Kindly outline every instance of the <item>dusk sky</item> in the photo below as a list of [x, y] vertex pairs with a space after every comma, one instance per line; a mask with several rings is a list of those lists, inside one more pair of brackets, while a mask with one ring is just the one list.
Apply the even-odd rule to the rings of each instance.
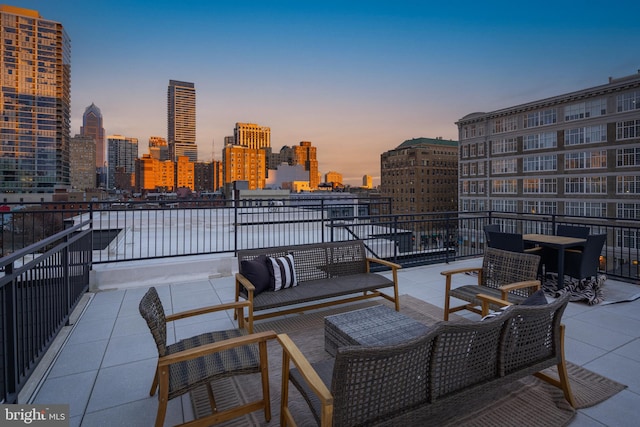
[[373, 175], [375, 185], [379, 184], [380, 155], [408, 139], [419, 137], [459, 139], [455, 122], [469, 113], [498, 109], [607, 83], [609, 78], [636, 74], [640, 68], [640, 1], [581, 2], [571, 1], [537, 2], [397, 1], [304, 1], [249, 1], [21, 0], [0, 2], [39, 11], [41, 17], [62, 23], [72, 42], [72, 135], [79, 133], [84, 109], [93, 102], [102, 110], [106, 133], [139, 138], [139, 154], [146, 153], [150, 135], [167, 137], [167, 86], [171, 78], [196, 84], [198, 160], [220, 159], [224, 137], [232, 134], [236, 122], [249, 122], [271, 127], [272, 150], [310, 140], [317, 148], [320, 171], [323, 175], [330, 170], [342, 173], [346, 184], [361, 185], [363, 174]]

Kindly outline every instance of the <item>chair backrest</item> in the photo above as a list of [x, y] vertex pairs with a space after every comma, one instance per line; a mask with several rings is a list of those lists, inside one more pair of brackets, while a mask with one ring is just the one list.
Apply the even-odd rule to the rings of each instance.
[[578, 226], [574, 226], [562, 224], [557, 224], [556, 235], [561, 236], [569, 237], [582, 238], [586, 239], [589, 235], [590, 229], [589, 227]]
[[[497, 288], [504, 285], [523, 281], [536, 280], [540, 261], [540, 256], [532, 254], [519, 252], [507, 251], [495, 248], [486, 248], [483, 260], [481, 285], [491, 288]], [[512, 293], [522, 296], [529, 296], [532, 292], [532, 288], [525, 288], [512, 291]]]
[[490, 237], [489, 233], [494, 232], [500, 232], [502, 227], [498, 224], [488, 224], [483, 227], [483, 228], [485, 236], [485, 240], [487, 244], [491, 247], [490, 244]]
[[517, 233], [495, 232], [488, 232], [489, 236], [489, 247], [503, 250], [507, 251], [518, 252], [524, 252], [524, 243], [522, 234]]
[[[333, 369], [331, 389], [334, 399], [333, 426], [367, 425], [408, 409], [430, 401], [429, 390], [430, 357], [438, 327], [434, 327], [422, 336], [398, 345], [381, 347], [351, 346], [338, 348]], [[398, 390], [406, 390], [411, 392], [401, 394]]]
[[145, 294], [141, 300], [139, 306], [140, 313], [145, 320], [156, 343], [159, 356], [165, 356], [167, 351], [166, 345], [167, 341], [166, 322], [165, 313], [160, 299], [155, 288], [151, 287]]
[[[570, 254], [568, 258], [565, 256], [566, 261], [565, 274], [581, 279], [594, 276], [596, 275], [599, 267], [599, 260], [606, 238], [606, 234], [600, 234], [596, 235], [589, 235], [583, 250], [581, 254]], [[580, 256], [579, 263], [571, 262], [572, 258]]]
[[560, 352], [561, 346], [560, 325], [563, 314], [571, 296], [571, 292], [566, 292], [548, 304], [531, 306], [517, 305], [510, 307], [504, 314], [507, 320], [500, 347], [499, 366], [502, 371], [499, 375], [507, 375], [527, 367], [534, 367], [538, 363], [554, 359], [559, 362], [562, 356]]

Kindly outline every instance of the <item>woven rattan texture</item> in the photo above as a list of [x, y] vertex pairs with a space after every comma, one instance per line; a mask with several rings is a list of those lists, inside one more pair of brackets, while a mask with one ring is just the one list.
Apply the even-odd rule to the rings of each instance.
[[[377, 347], [351, 346], [338, 348], [332, 371], [325, 361], [318, 365], [319, 373], [332, 392], [334, 399], [333, 426], [381, 424], [395, 425], [393, 421], [400, 417], [408, 425], [436, 425], [451, 417], [456, 410], [499, 386], [516, 380], [557, 364], [559, 360], [560, 319], [569, 300], [566, 294], [550, 304], [530, 307], [512, 306], [500, 315], [482, 322], [440, 322], [419, 338], [398, 345]], [[310, 390], [300, 382], [292, 371], [292, 382], [305, 397], [307, 401], [317, 405], [318, 401], [309, 396]], [[537, 351], [532, 350], [533, 345], [545, 348]], [[320, 410], [316, 406], [314, 414]]]
[[[232, 375], [259, 372], [259, 352], [257, 343], [234, 348], [169, 365], [169, 399], [183, 394], [217, 378], [224, 378]], [[245, 329], [236, 329], [205, 333], [167, 345], [166, 320], [163, 306], [155, 288], [151, 287], [143, 297], [139, 305], [140, 314], [146, 320], [158, 348], [159, 357], [170, 355], [182, 351], [240, 336], [247, 334]]]
[[[254, 311], [278, 308], [289, 305], [312, 302], [322, 299], [345, 296], [361, 292], [372, 291], [395, 286], [395, 282], [380, 274], [367, 272], [367, 264], [366, 249], [362, 240], [326, 243], [245, 250], [239, 251], [237, 256], [240, 274], [242, 271], [242, 261], [254, 259], [261, 255], [269, 257], [275, 257], [292, 254], [294, 259], [294, 266], [298, 285], [284, 290], [263, 292], [254, 296], [253, 305]], [[247, 299], [247, 291], [240, 285], [240, 295]]]
[[350, 345], [361, 345], [370, 346], [393, 345], [408, 341], [426, 333], [428, 329], [427, 326], [413, 319], [386, 306], [379, 305], [373, 307], [365, 308], [325, 317], [325, 350], [334, 356], [338, 347]]
[[[482, 303], [476, 296], [481, 293], [500, 298], [502, 293], [497, 289], [501, 286], [523, 281], [536, 280], [540, 259], [539, 255], [506, 251], [487, 247], [483, 260], [480, 285], [465, 285], [450, 289], [450, 296], [466, 301], [478, 306]], [[515, 304], [520, 303], [536, 290], [532, 287], [512, 290], [509, 294], [509, 301]], [[500, 309], [500, 306], [491, 305], [491, 309]]]

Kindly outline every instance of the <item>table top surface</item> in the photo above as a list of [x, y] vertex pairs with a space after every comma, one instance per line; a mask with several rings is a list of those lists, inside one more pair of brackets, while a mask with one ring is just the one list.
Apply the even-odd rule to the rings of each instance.
[[523, 234], [523, 240], [527, 242], [556, 245], [563, 246], [576, 245], [580, 245], [586, 243], [586, 239], [562, 236], [553, 235], [537, 234]]

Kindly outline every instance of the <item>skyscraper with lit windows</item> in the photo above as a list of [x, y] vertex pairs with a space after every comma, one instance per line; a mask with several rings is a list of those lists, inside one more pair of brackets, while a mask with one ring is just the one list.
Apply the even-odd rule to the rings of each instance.
[[191, 162], [197, 162], [196, 127], [196, 95], [194, 83], [185, 82], [174, 80], [170, 80], [168, 88], [168, 141], [171, 160], [176, 162], [180, 156], [187, 156]]
[[[25, 193], [37, 193], [36, 200], [49, 199], [41, 194], [53, 194], [55, 189], [70, 188], [69, 161], [70, 123], [70, 40], [61, 23], [42, 18], [37, 11], [10, 6], [0, 5], [0, 40], [1, 46], [0, 74], [1, 78], [0, 101], [0, 193], [4, 193], [6, 201], [19, 201], [25, 199]], [[16, 194], [12, 198], [7, 194]]]

